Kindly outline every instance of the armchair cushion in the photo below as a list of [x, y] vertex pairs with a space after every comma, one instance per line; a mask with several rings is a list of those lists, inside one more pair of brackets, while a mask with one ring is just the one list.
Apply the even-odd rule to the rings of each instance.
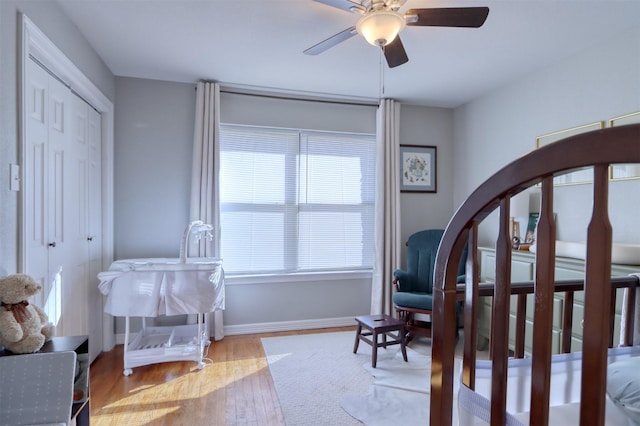
[[431, 311], [433, 306], [433, 298], [432, 294], [427, 293], [407, 292], [396, 292], [393, 296], [393, 301], [395, 305], [407, 308], [411, 308], [420, 310]]

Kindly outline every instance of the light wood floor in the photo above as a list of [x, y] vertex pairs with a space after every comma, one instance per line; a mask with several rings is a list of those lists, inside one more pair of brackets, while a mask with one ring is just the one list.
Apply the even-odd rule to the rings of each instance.
[[162, 363], [134, 368], [133, 374], [127, 377], [123, 376], [123, 345], [117, 345], [114, 350], [101, 354], [90, 367], [91, 385], [91, 426], [116, 425], [164, 425], [168, 426], [185, 425], [197, 426], [204, 425], [237, 425], [274, 426], [285, 425], [277, 394], [268, 367], [260, 338], [273, 336], [354, 330], [354, 327], [302, 331], [230, 336], [211, 344], [207, 357], [208, 365], [201, 370], [197, 370], [197, 363], [193, 361]]

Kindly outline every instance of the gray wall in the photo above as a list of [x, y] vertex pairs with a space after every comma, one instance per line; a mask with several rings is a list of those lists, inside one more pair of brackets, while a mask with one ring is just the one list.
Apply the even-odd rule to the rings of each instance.
[[174, 83], [170, 82], [118, 77], [116, 81], [116, 93], [118, 101], [115, 111], [114, 152], [114, 259], [126, 259], [144, 257], [178, 257], [183, 232], [189, 221], [189, 208], [194, 120], [195, 114], [195, 84]]
[[[182, 232], [188, 220], [188, 212], [195, 96], [194, 85], [117, 77], [115, 180], [115, 258], [156, 257], [177, 257]], [[359, 274], [354, 277], [342, 277], [333, 280], [308, 278], [260, 281], [249, 279], [227, 279], [226, 294], [225, 326], [229, 332], [244, 332], [319, 324], [323, 321], [339, 321], [370, 312], [370, 276]], [[401, 110], [401, 144], [438, 145], [438, 194], [402, 194], [403, 234], [405, 240], [412, 232], [429, 227], [445, 227], [452, 213], [453, 170], [451, 166], [453, 152], [451, 144], [453, 114], [451, 110], [402, 105]], [[375, 106], [360, 106], [279, 99], [243, 94], [221, 93], [221, 118], [222, 122], [311, 129], [325, 129], [352, 132], [375, 132]], [[122, 325], [119, 321], [115, 330], [122, 333]]]
[[[614, 39], [548, 67], [456, 109], [454, 115], [454, 159], [455, 169], [454, 202], [456, 206], [489, 176], [516, 158], [535, 148], [535, 137], [548, 133], [611, 118], [640, 110], [640, 30], [635, 30], [622, 37]], [[610, 186], [610, 212], [615, 242], [640, 243], [640, 229], [637, 225], [637, 216], [630, 213], [640, 191], [640, 180], [613, 182]], [[588, 212], [575, 208], [589, 196], [590, 185], [558, 187], [555, 192], [555, 207], [558, 223], [558, 240], [584, 241]], [[495, 246], [496, 215], [492, 214], [480, 230], [480, 244]]]
[[362, 133], [375, 133], [375, 106], [357, 105], [343, 103], [323, 102], [277, 98], [247, 94], [223, 92], [221, 96], [221, 121], [225, 123], [305, 129], [310, 130], [323, 130]]
[[19, 193], [9, 191], [9, 164], [18, 164], [20, 152], [18, 126], [18, 69], [19, 55], [18, 46], [19, 42], [18, 13], [24, 12], [103, 93], [108, 98], [113, 101], [115, 97], [115, 79], [111, 73], [77, 29], [63, 14], [55, 2], [48, 0], [13, 1], [4, 0], [0, 2], [0, 276], [13, 273], [19, 269], [18, 260], [19, 248], [18, 241], [19, 213], [18, 209]]
[[[455, 172], [453, 158], [453, 113], [452, 109], [435, 108], [407, 105], [402, 105], [400, 117], [400, 143], [411, 145], [429, 145], [437, 147], [437, 193], [401, 193], [402, 240], [406, 241], [411, 234], [417, 231], [427, 229], [444, 229], [453, 213], [453, 193]], [[403, 266], [407, 248], [403, 246]]]

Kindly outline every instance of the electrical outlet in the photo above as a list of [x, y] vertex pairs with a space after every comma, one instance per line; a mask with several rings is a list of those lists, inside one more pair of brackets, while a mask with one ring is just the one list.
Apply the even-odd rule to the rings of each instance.
[[20, 191], [20, 166], [15, 164], [10, 164], [10, 190], [13, 191]]

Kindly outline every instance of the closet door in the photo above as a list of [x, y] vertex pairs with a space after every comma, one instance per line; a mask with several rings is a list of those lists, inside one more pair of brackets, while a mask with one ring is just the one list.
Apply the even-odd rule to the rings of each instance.
[[[24, 260], [23, 270], [27, 272], [43, 286], [43, 290], [34, 300], [38, 305], [44, 308], [44, 294], [48, 294], [53, 290], [49, 287], [48, 274], [48, 256], [46, 216], [45, 217], [46, 206], [44, 205], [48, 140], [48, 76], [46, 72], [38, 67], [28, 66], [25, 81], [25, 110], [24, 119], [26, 123], [27, 131], [25, 137], [23, 170], [25, 175], [24, 189], [26, 192], [24, 196], [24, 216], [25, 220], [23, 242], [25, 252], [29, 254]], [[47, 313], [51, 316], [52, 310], [46, 309]]]
[[[64, 315], [64, 284], [68, 279], [69, 271], [66, 264], [66, 252], [69, 243], [67, 229], [68, 223], [66, 217], [70, 207], [65, 198], [65, 193], [68, 185], [70, 168], [68, 143], [70, 132], [69, 126], [71, 95], [68, 89], [61, 83], [49, 75], [49, 89], [48, 152], [46, 180], [44, 187], [45, 193], [44, 204], [47, 209], [44, 213], [47, 231], [48, 265], [48, 276], [51, 287], [55, 287], [56, 300], [55, 317], [60, 321]], [[51, 304], [52, 300], [47, 300], [47, 305]], [[43, 296], [47, 297], [46, 292], [42, 291]]]
[[[101, 351], [103, 306], [102, 296], [99, 291], [97, 275], [101, 270], [102, 253], [101, 178], [101, 116], [92, 107], [77, 96], [72, 95], [71, 106], [71, 133], [69, 157], [71, 166], [69, 172], [69, 187], [66, 195], [67, 205], [72, 207], [66, 216], [68, 235], [68, 245], [65, 253], [68, 275], [63, 290], [63, 319], [62, 324], [65, 335], [90, 335], [90, 359], [94, 359]], [[68, 307], [77, 307], [77, 309], [65, 309]]]
[[102, 258], [103, 254], [102, 247], [103, 242], [102, 229], [102, 179], [101, 160], [102, 138], [101, 115], [92, 108], [88, 106], [88, 203], [89, 207], [88, 224], [88, 254], [89, 270], [87, 282], [88, 332], [90, 339], [90, 359], [93, 360], [102, 350], [102, 343], [103, 323], [103, 298], [98, 288], [99, 281], [96, 275], [102, 271]]
[[94, 109], [36, 63], [29, 59], [26, 71], [25, 86], [25, 139], [23, 172], [24, 180], [24, 262], [22, 270], [37, 279], [44, 289], [32, 302], [42, 307], [56, 327], [56, 336], [89, 335], [91, 361], [102, 351], [103, 298], [98, 289], [97, 273], [102, 270], [101, 161], [101, 116]]
[[88, 199], [88, 107], [83, 100], [72, 94], [69, 101], [70, 111], [70, 132], [67, 142], [68, 149], [66, 153], [67, 163], [65, 170], [66, 180], [64, 187], [65, 208], [64, 213], [64, 235], [65, 239], [64, 262], [65, 275], [62, 288], [62, 301], [63, 313], [60, 325], [64, 335], [83, 335], [88, 334], [88, 323], [87, 319], [88, 305], [87, 283], [89, 278], [88, 273], [89, 264], [88, 259], [89, 243], [87, 239], [88, 235], [88, 212], [89, 208]]
[[70, 94], [65, 86], [33, 62], [29, 61], [25, 84], [25, 116], [27, 130], [25, 135], [24, 170], [24, 186], [25, 196], [24, 205], [25, 229], [24, 242], [26, 255], [24, 261], [23, 270], [41, 283], [43, 290], [36, 297], [34, 302], [43, 308], [53, 323], [57, 325], [62, 315], [62, 284], [65, 278], [64, 257], [65, 244], [64, 225], [65, 203], [63, 198], [65, 179], [65, 153], [68, 130], [68, 98]]

